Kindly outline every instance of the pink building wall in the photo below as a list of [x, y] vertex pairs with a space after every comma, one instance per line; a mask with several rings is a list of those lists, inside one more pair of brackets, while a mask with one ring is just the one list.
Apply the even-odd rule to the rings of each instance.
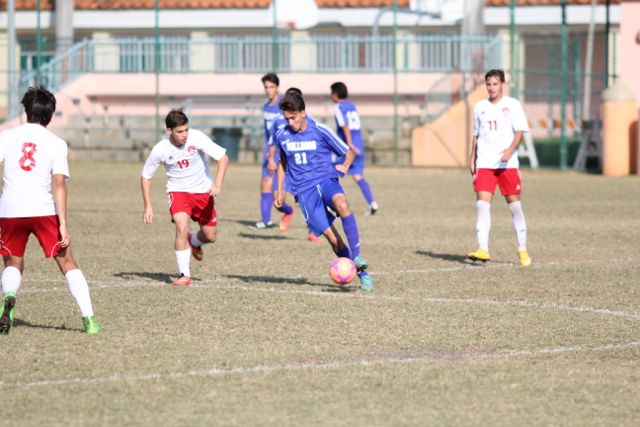
[[621, 38], [620, 42], [621, 58], [620, 78], [634, 91], [637, 105], [640, 109], [640, 0], [624, 0], [621, 5]]

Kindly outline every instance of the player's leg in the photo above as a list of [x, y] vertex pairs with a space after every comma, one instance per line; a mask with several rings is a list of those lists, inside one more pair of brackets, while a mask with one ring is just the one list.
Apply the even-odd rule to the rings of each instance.
[[214, 203], [214, 199], [207, 194], [195, 194], [191, 196], [194, 205], [192, 210], [192, 214], [191, 218], [195, 220], [200, 226], [200, 230], [194, 234], [188, 233], [188, 239], [191, 249], [191, 255], [198, 261], [202, 261], [204, 254], [202, 247], [203, 245], [215, 242], [217, 237], [217, 214]]
[[339, 257], [343, 257], [351, 259], [351, 252], [348, 246], [344, 242], [338, 231], [335, 228], [333, 224], [323, 232], [324, 237], [326, 238], [335, 254]]
[[370, 264], [361, 256], [360, 249], [360, 240], [358, 226], [355, 216], [350, 208], [347, 198], [340, 184], [332, 181], [326, 184], [323, 188], [323, 198], [325, 203], [329, 203], [332, 208], [338, 213], [342, 222], [343, 229], [351, 251], [351, 258], [354, 262], [358, 271], [358, 275], [360, 279], [360, 288], [365, 291], [369, 291], [373, 290], [373, 282], [366, 270]]
[[61, 239], [59, 228], [60, 224], [57, 216], [53, 215], [43, 217], [33, 218], [33, 232], [40, 244], [46, 258], [53, 257], [61, 272], [65, 276], [70, 292], [76, 303], [81, 313], [84, 328], [86, 333], [91, 334], [95, 334], [100, 333], [101, 329], [95, 320], [91, 299], [87, 282], [72, 253], [71, 247], [61, 248], [59, 243]]
[[358, 155], [357, 155], [349, 170], [349, 174], [352, 175], [359, 187], [367, 203], [368, 207], [367, 214], [373, 215], [378, 211], [379, 207], [373, 196], [372, 191], [368, 182], [364, 177], [365, 157], [364, 150]]
[[518, 248], [518, 257], [521, 264], [524, 267], [530, 266], [532, 262], [528, 253], [526, 244], [527, 240], [527, 226], [520, 196], [521, 190], [521, 181], [519, 171], [520, 170], [513, 168], [503, 170], [499, 177], [499, 184], [501, 192], [504, 196], [512, 217], [512, 222], [516, 236]]
[[258, 229], [265, 229], [274, 227], [271, 218], [271, 211], [274, 199], [273, 186], [275, 173], [269, 172], [267, 169], [267, 163], [265, 159], [262, 168], [262, 175], [260, 185], [261, 192], [260, 201], [261, 220], [255, 223], [251, 228]]
[[0, 314], [0, 334], [8, 334], [13, 326], [14, 318], [14, 313], [16, 302], [16, 295], [21, 284], [22, 278], [22, 274], [24, 267], [24, 257], [4, 256], [4, 262], [5, 268], [2, 274], [2, 292], [3, 296], [2, 303], [2, 310]]
[[16, 296], [21, 284], [24, 267], [24, 255], [27, 242], [32, 230], [30, 223], [24, 218], [0, 218], [0, 254], [3, 255], [5, 268], [2, 274], [2, 310], [0, 314], [0, 334], [8, 334], [13, 326]]
[[491, 225], [491, 204], [496, 185], [497, 185], [497, 179], [492, 169], [478, 169], [473, 185], [476, 192], [476, 203], [477, 213], [476, 228], [478, 247], [477, 251], [467, 254], [468, 258], [475, 261], [481, 261], [485, 262], [490, 260], [489, 245], [489, 237]]
[[[280, 221], [279, 226], [280, 231], [287, 231], [293, 215], [294, 210], [292, 206], [286, 203], [286, 196], [282, 206], [278, 207], [274, 206], [277, 210], [283, 214]], [[277, 179], [273, 178], [273, 199], [275, 200], [276, 193], [277, 189]], [[285, 181], [285, 191], [287, 190], [286, 179]]]
[[72, 253], [71, 247], [67, 247], [54, 254], [54, 258], [61, 272], [64, 276], [67, 282], [69, 290], [77, 305], [81, 313], [84, 329], [87, 334], [95, 334], [100, 333], [101, 329], [95, 319], [88, 284], [84, 275], [80, 269]]
[[184, 212], [176, 212], [171, 216], [175, 225], [175, 242], [174, 246], [178, 269], [180, 276], [171, 282], [175, 285], [181, 285], [186, 286], [191, 284], [191, 276], [190, 267], [191, 249], [189, 241], [189, 223], [190, 217], [188, 213]]

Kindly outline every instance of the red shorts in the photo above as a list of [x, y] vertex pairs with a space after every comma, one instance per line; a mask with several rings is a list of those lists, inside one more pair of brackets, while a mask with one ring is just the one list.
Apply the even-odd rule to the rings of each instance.
[[203, 226], [217, 226], [217, 213], [214, 206], [214, 199], [207, 193], [198, 194], [183, 192], [170, 192], [169, 196], [170, 212], [172, 217], [179, 212], [184, 212], [188, 214], [192, 220]]
[[24, 257], [26, 246], [31, 232], [35, 235], [43, 250], [46, 258], [57, 256], [62, 250], [59, 243], [61, 239], [59, 228], [60, 223], [56, 214], [50, 216], [18, 218], [0, 218], [0, 254], [4, 256], [11, 256]]
[[476, 171], [476, 175], [473, 183], [474, 191], [479, 192], [479, 191], [488, 192], [492, 194], [495, 192], [496, 185], [498, 185], [503, 196], [512, 195], [519, 195], [521, 192], [521, 181], [520, 172], [518, 168], [496, 169], [481, 168]]

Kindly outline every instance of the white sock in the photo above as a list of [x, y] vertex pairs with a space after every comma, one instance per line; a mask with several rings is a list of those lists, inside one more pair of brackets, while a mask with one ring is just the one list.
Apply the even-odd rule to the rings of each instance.
[[185, 276], [190, 277], [191, 276], [190, 271], [190, 265], [191, 249], [187, 249], [181, 251], [177, 250], [175, 251], [178, 267], [179, 272]]
[[8, 292], [12, 292], [17, 293], [18, 290], [21, 284], [22, 277], [20, 272], [18, 268], [11, 266], [4, 268], [1, 281], [2, 283], [2, 291], [4, 296]]
[[93, 316], [93, 312], [91, 300], [88, 285], [84, 275], [79, 269], [74, 269], [68, 271], [65, 275], [70, 291], [78, 306], [81, 312], [82, 317]]
[[477, 222], [476, 227], [478, 244], [480, 249], [483, 249], [488, 252], [489, 250], [489, 234], [491, 226], [491, 203], [481, 200], [477, 200]]
[[205, 244], [205, 243], [200, 241], [198, 237], [198, 232], [191, 234], [191, 238], [190, 241], [191, 245], [198, 248]]
[[509, 204], [508, 205], [512, 215], [512, 220], [517, 239], [518, 246], [518, 250], [526, 250], [527, 229], [523, 209], [520, 201], [516, 201]]

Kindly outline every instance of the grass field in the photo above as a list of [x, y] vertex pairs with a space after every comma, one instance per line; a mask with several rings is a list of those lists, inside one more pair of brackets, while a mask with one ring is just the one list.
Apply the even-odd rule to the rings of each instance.
[[[615, 179], [550, 171], [524, 172], [524, 205], [529, 227], [529, 251], [535, 264], [525, 270], [518, 266], [509, 212], [501, 198], [494, 200], [491, 239], [492, 263], [477, 266], [465, 261], [464, 254], [475, 249], [475, 205], [468, 172], [457, 170], [370, 169], [367, 173], [382, 210], [375, 216], [358, 215], [364, 256], [369, 260], [376, 288], [371, 294], [332, 285], [326, 271], [333, 255], [327, 244], [308, 243], [302, 218], [297, 214], [288, 233], [249, 230], [246, 225], [257, 219], [259, 168], [231, 165], [218, 205], [220, 221], [219, 242], [205, 248], [205, 260], [191, 268], [196, 281], [190, 289], [177, 289], [168, 284], [176, 269], [172, 246], [173, 230], [166, 208], [162, 170], [153, 184], [156, 222], [143, 226], [138, 164], [72, 163], [69, 202], [71, 230], [76, 255], [91, 286], [96, 314], [105, 332], [93, 337], [82, 334], [80, 316], [53, 261], [43, 259], [36, 241], [30, 241], [23, 285], [18, 296], [16, 328], [2, 338], [0, 425], [47, 425], [244, 425], [308, 426], [341, 425], [636, 425], [640, 416], [639, 384], [640, 380], [640, 178]], [[344, 184], [356, 213], [366, 210], [358, 188], [349, 180]]]

